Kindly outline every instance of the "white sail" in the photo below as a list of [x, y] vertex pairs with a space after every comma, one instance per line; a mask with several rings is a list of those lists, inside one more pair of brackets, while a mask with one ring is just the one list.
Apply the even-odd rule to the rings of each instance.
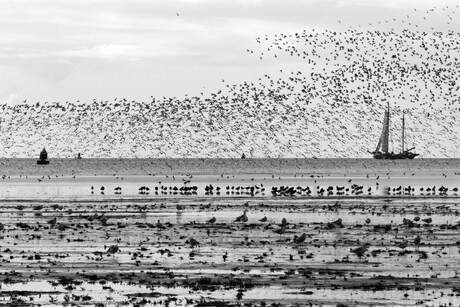
[[406, 151], [405, 150], [405, 122], [404, 113], [403, 111], [402, 124], [402, 152]]
[[382, 132], [376, 149], [375, 151], [377, 152], [379, 151], [387, 153], [388, 152], [389, 144], [389, 122], [390, 120], [389, 105], [388, 108], [385, 112], [385, 113]]
[[388, 153], [389, 145], [389, 111], [388, 109], [385, 113], [384, 127], [382, 135], [382, 144], [381, 146], [382, 152], [387, 153]]

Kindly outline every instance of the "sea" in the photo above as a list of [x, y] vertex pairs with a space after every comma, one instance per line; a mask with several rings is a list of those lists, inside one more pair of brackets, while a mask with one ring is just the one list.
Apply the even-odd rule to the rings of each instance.
[[[281, 186], [310, 187], [313, 196], [317, 190], [333, 187], [350, 187], [355, 184], [363, 187], [366, 192], [371, 188], [371, 195], [382, 195], [388, 188], [411, 187], [414, 195], [423, 194], [427, 188], [439, 190], [440, 186], [450, 189], [460, 186], [460, 159], [375, 160], [371, 159], [52, 159], [49, 165], [37, 165], [35, 159], [0, 159], [0, 173], [1, 179], [0, 198], [23, 198], [32, 197], [36, 198], [73, 197], [81, 198], [92, 197], [115, 197], [121, 199], [139, 195], [141, 186], [149, 188], [149, 193], [141, 193], [145, 197], [155, 196], [155, 188], [168, 190], [185, 186], [194, 186], [198, 187], [196, 195], [204, 195], [206, 186], [220, 187], [219, 196], [236, 196], [236, 192], [227, 194], [226, 187], [230, 185], [243, 187], [264, 185], [265, 191], [264, 195], [270, 197], [272, 188]], [[156, 195], [164, 197], [164, 192]], [[368, 196], [369, 192], [362, 195]]]

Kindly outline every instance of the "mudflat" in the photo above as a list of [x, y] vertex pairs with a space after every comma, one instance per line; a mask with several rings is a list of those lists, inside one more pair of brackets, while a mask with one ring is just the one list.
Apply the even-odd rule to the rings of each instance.
[[[459, 260], [460, 234], [458, 161], [434, 162], [429, 166], [417, 164], [396, 167], [390, 161], [370, 171], [345, 172], [336, 160], [332, 166], [322, 160], [322, 169], [292, 171], [297, 162], [274, 161], [281, 167], [249, 168], [261, 161], [225, 162], [217, 170], [215, 163], [200, 172], [201, 161], [183, 161], [168, 169], [166, 165], [156, 172], [147, 167], [145, 171], [113, 169], [114, 173], [101, 172], [95, 176], [76, 169], [58, 174], [51, 168], [5, 175], [0, 186], [1, 259], [0, 298], [5, 303], [29, 305], [40, 304], [114, 305], [229, 306], [248, 304], [253, 306], [286, 305], [315, 305], [332, 306], [381, 305], [402, 306], [456, 304], [460, 302]], [[197, 163], [194, 168], [186, 164]]]

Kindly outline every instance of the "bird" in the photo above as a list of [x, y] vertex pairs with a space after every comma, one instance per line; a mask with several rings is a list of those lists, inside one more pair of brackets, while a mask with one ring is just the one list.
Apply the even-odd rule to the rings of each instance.
[[113, 245], [109, 247], [107, 251], [108, 254], [114, 254], [118, 252], [120, 250], [118, 246], [117, 245]]
[[302, 243], [306, 240], [307, 236], [305, 233], [301, 233], [303, 234], [298, 237], [295, 234], [293, 241], [294, 243], [298, 244]]
[[244, 213], [240, 216], [238, 216], [235, 220], [235, 222], [240, 222], [244, 223], [248, 221], [247, 212], [247, 210], [244, 210]]
[[367, 251], [370, 245], [367, 243], [353, 249], [351, 249], [351, 252], [355, 253], [358, 257], [362, 257]]
[[189, 244], [192, 248], [199, 245], [199, 243], [196, 239], [192, 238], [189, 238], [186, 242], [186, 244]]
[[432, 222], [432, 218], [430, 217], [428, 218], [422, 219], [422, 221], [428, 224]]

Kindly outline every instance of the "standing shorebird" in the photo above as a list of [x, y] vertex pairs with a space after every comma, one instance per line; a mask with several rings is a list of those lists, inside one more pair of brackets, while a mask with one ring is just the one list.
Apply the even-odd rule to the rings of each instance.
[[239, 216], [235, 219], [235, 222], [242, 222], [244, 223], [248, 221], [247, 213], [247, 209], [246, 211], [245, 209], [243, 215]]

